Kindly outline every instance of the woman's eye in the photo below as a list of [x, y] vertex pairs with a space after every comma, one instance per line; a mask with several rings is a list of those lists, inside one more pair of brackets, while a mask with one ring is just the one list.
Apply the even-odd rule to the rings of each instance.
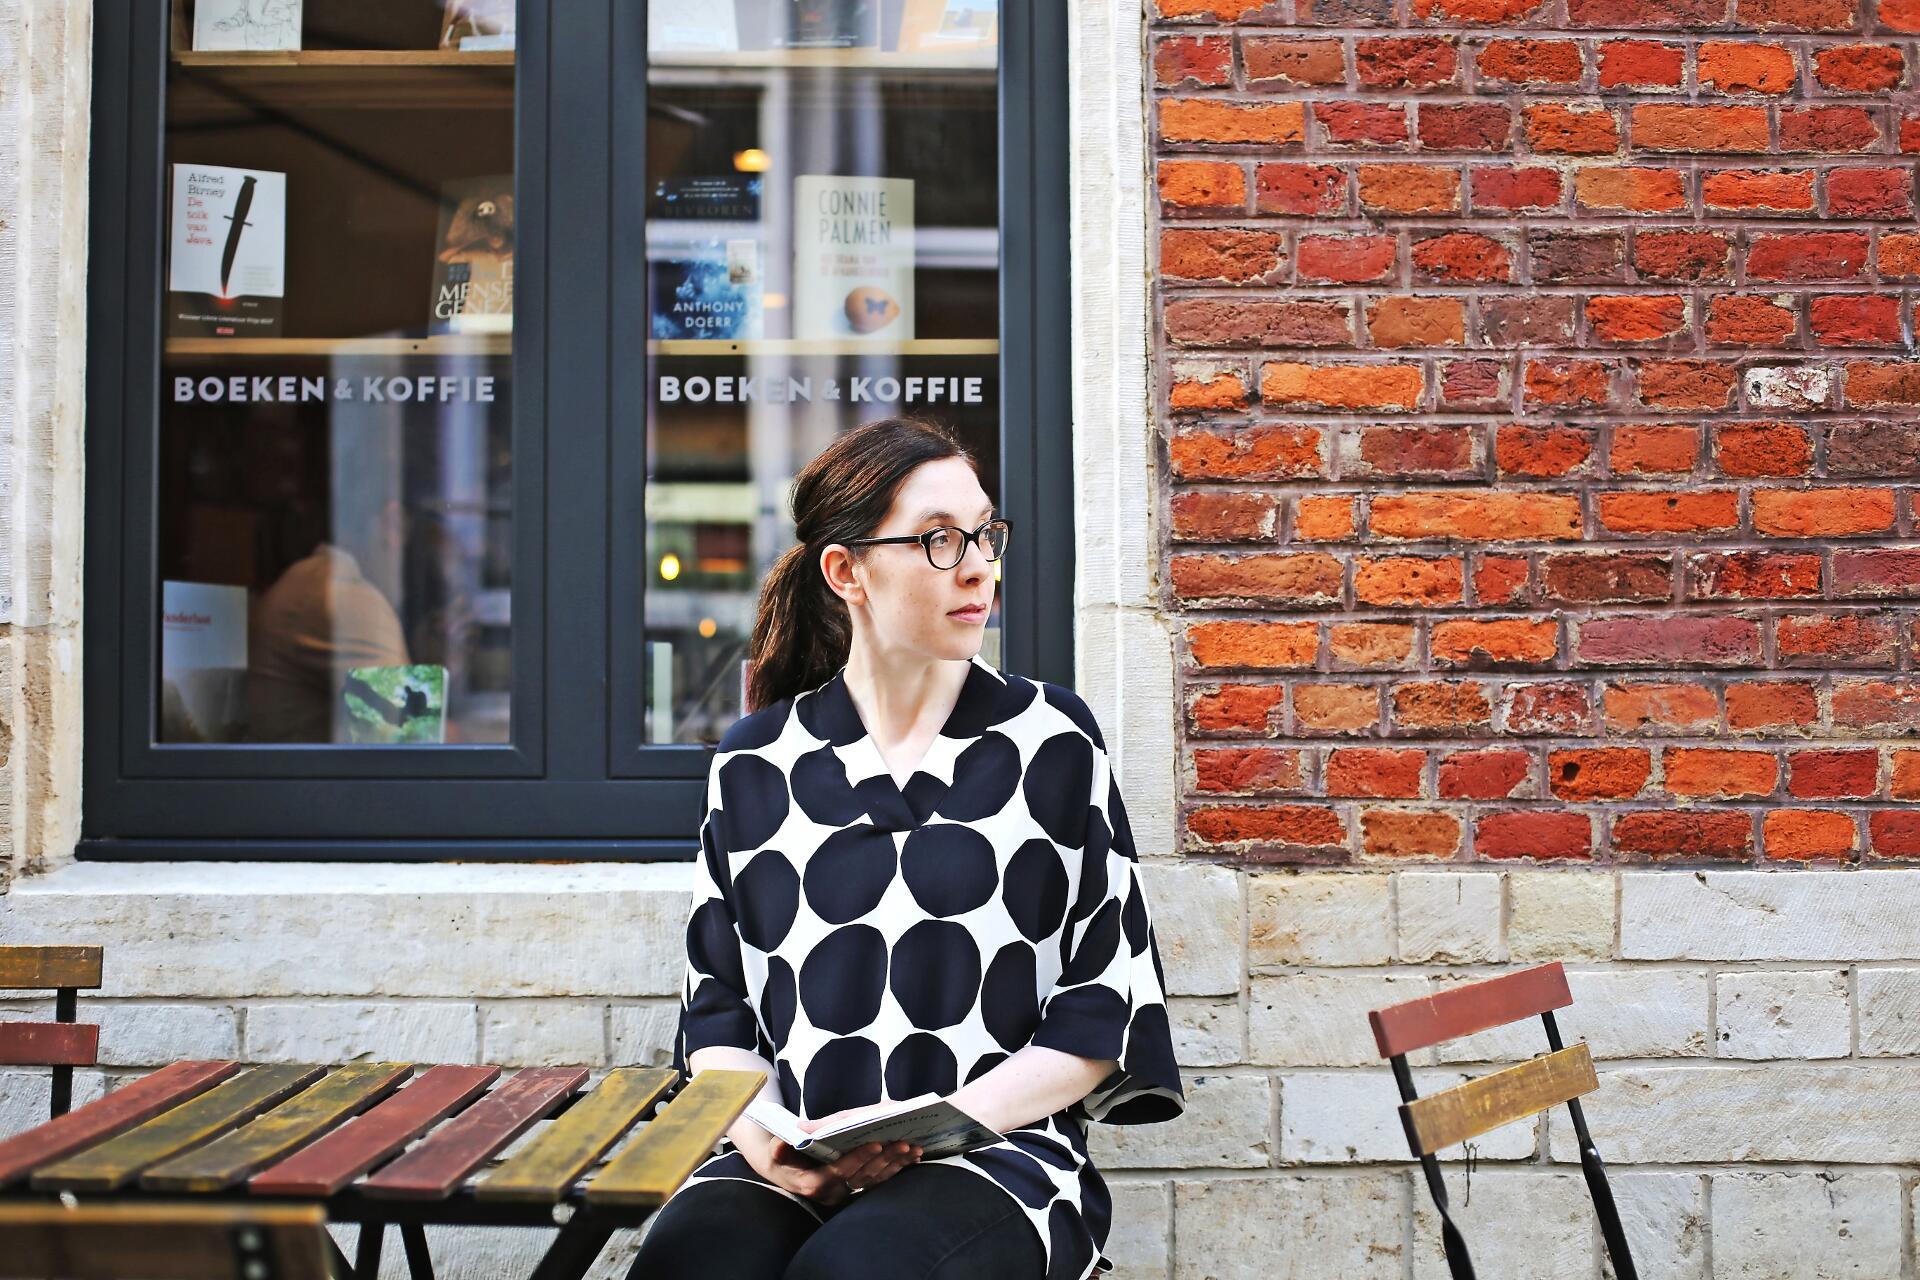
[[933, 549], [938, 550], [944, 549], [950, 546], [953, 534], [948, 530], [942, 529], [933, 531], [929, 540]]

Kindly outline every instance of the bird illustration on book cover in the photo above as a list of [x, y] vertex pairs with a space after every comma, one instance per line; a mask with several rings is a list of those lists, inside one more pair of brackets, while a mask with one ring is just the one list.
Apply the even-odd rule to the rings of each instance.
[[434, 332], [506, 331], [511, 325], [515, 220], [512, 176], [506, 175], [453, 182], [444, 188], [433, 287], [431, 327]]

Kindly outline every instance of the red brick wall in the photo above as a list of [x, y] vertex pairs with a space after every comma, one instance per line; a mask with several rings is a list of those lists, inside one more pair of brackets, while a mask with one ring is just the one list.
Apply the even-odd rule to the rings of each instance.
[[1515, 858], [1740, 863], [1920, 859], [1919, 752], [1901, 747], [1920, 732], [1920, 550], [1911, 480], [1920, 461], [1920, 363], [1911, 358], [1920, 237], [1912, 205], [1920, 103], [1912, 89], [1920, 0], [1678, 0], [1152, 0], [1152, 157], [1158, 189], [1157, 386], [1168, 468], [1168, 605], [1177, 612], [1185, 737], [1184, 836], [1191, 853], [1316, 862]]

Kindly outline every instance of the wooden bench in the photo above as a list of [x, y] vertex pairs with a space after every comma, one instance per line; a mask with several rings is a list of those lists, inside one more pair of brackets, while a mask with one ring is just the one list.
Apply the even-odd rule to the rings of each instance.
[[[1582, 1167], [1617, 1280], [1638, 1280], [1604, 1167], [1587, 1128], [1578, 1098], [1597, 1088], [1598, 1082], [1586, 1043], [1564, 1046], [1552, 1011], [1569, 1006], [1573, 1001], [1562, 965], [1556, 962], [1479, 981], [1448, 986], [1431, 995], [1370, 1012], [1369, 1016], [1380, 1055], [1390, 1060], [1403, 1102], [1399, 1112], [1411, 1152], [1420, 1162], [1441, 1223], [1443, 1249], [1453, 1280], [1476, 1280], [1464, 1239], [1449, 1213], [1445, 1187], [1435, 1155], [1437, 1151], [1563, 1103], [1568, 1107], [1578, 1142]], [[1534, 1016], [1542, 1018], [1550, 1053], [1422, 1098], [1416, 1094], [1407, 1060], [1408, 1053]]]
[[55, 1018], [53, 1022], [0, 1022], [0, 1066], [47, 1066], [52, 1067], [51, 1116], [58, 1117], [71, 1110], [73, 1067], [98, 1065], [99, 1026], [77, 1023], [77, 997], [79, 989], [97, 989], [101, 986], [102, 948], [98, 946], [58, 946], [0, 945], [0, 989], [55, 991]]
[[324, 1211], [317, 1205], [255, 1206], [131, 1204], [66, 1207], [53, 1205], [0, 1205], [0, 1280], [292, 1280], [328, 1280]]

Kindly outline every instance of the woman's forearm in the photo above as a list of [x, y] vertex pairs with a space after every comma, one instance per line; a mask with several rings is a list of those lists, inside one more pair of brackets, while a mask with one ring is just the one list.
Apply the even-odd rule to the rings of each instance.
[[956, 1106], [998, 1133], [1031, 1124], [1082, 1099], [1118, 1067], [1113, 1060], [1093, 1060], [1038, 1045], [1028, 1045], [948, 1097]]
[[[691, 1074], [710, 1069], [733, 1070], [764, 1073], [766, 1078], [759, 1095], [785, 1106], [773, 1066], [759, 1055], [733, 1046], [711, 1046], [693, 1051], [687, 1056]], [[734, 1121], [726, 1134], [737, 1148], [745, 1149], [767, 1144], [771, 1138], [766, 1132], [743, 1115]]]

